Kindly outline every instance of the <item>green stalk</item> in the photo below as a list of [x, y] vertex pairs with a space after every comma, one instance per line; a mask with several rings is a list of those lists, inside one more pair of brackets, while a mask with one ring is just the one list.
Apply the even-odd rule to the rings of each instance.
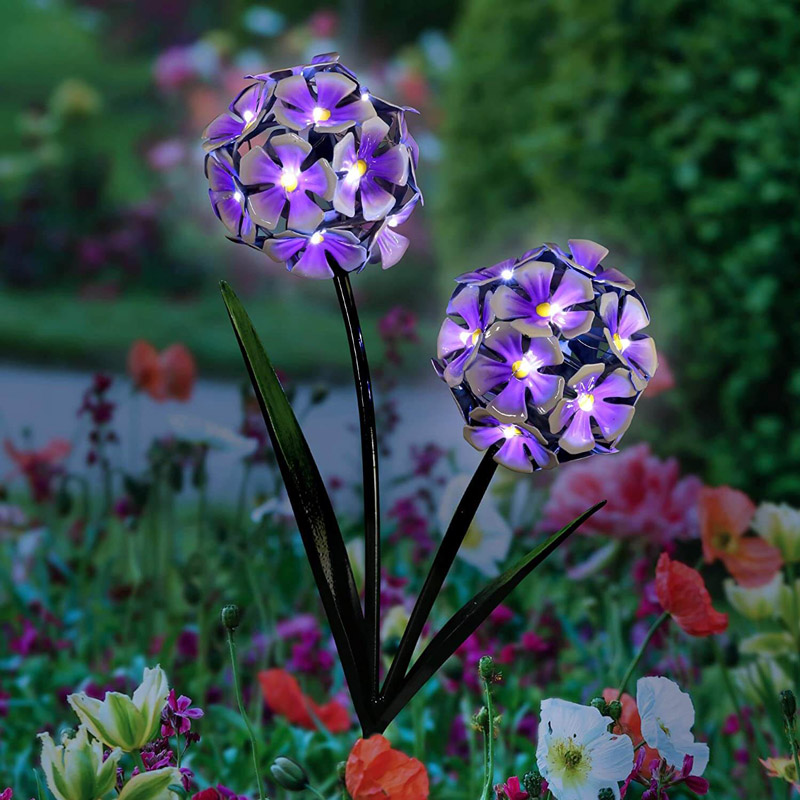
[[618, 691], [618, 698], [621, 698], [635, 670], [642, 658], [650, 642], [658, 629], [669, 616], [669, 612], [664, 611], [656, 620], [652, 625], [623, 678]]
[[259, 768], [257, 742], [255, 734], [245, 709], [242, 697], [238, 674], [238, 670], [236, 654], [236, 649], [233, 630], [227, 628], [227, 638], [232, 668], [234, 691], [239, 711], [248, 733], [251, 745], [254, 768], [258, 790], [259, 800], [266, 800], [262, 781]]
[[487, 723], [485, 733], [485, 770], [483, 791], [481, 796], [481, 800], [492, 800], [493, 792], [494, 762], [494, 741], [495, 735], [493, 699], [491, 687], [491, 679], [487, 679], [483, 675], [481, 676], [484, 687], [487, 715]]

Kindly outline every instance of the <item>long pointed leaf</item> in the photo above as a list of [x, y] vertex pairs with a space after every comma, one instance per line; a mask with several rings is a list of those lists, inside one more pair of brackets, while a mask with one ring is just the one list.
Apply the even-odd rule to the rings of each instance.
[[381, 726], [387, 726], [402, 709], [458, 648], [510, 593], [527, 576], [585, 521], [604, 505], [606, 501], [602, 501], [588, 510], [527, 554], [478, 593], [453, 616], [434, 637], [414, 664], [396, 693], [385, 698], [385, 704], [380, 717]]
[[268, 430], [316, 584], [323, 604], [342, 663], [356, 712], [363, 727], [372, 731], [374, 710], [369, 700], [363, 655], [365, 646], [365, 625], [357, 589], [344, 543], [329, 497], [310, 449], [278, 379], [244, 307], [228, 284], [222, 281], [221, 291]]

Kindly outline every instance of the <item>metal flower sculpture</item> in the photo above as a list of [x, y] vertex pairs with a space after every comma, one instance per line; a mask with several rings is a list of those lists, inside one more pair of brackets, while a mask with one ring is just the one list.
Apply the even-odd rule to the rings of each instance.
[[242, 91], [225, 112], [212, 121], [203, 133], [211, 204], [233, 240], [259, 249], [297, 275], [315, 279], [332, 279], [337, 271], [349, 273], [363, 269], [368, 262], [380, 262], [385, 270], [399, 261], [408, 246], [408, 239], [392, 230], [408, 218], [422, 197], [416, 184], [417, 146], [407, 129], [405, 116], [411, 109], [394, 105], [372, 95], [347, 68], [339, 64], [336, 53], [315, 57], [311, 64], [249, 76], [254, 82]]
[[493, 460], [515, 471], [531, 472], [595, 453], [612, 453], [633, 418], [635, 404], [658, 366], [654, 339], [641, 332], [649, 323], [649, 315], [631, 280], [618, 271], [599, 268], [609, 250], [588, 240], [569, 240], [570, 253], [550, 244], [524, 254], [521, 258], [460, 275], [439, 334], [435, 369], [450, 387], [465, 419], [464, 438], [479, 450], [491, 449]]
[[417, 147], [406, 126], [405, 109], [372, 96], [332, 53], [307, 65], [251, 76], [254, 82], [204, 132], [211, 204], [233, 240], [262, 250], [296, 274], [333, 280], [348, 339], [360, 419], [364, 498], [365, 582], [363, 608], [336, 516], [308, 444], [245, 309], [228, 285], [222, 284], [223, 297], [260, 405], [364, 735], [382, 732], [427, 681], [521, 581], [603, 504], [593, 507], [517, 561], [455, 613], [411, 663], [423, 629], [499, 463], [526, 473], [593, 452], [610, 452], [628, 424], [637, 398], [655, 368], [655, 350], [643, 330], [649, 318], [630, 281], [616, 270], [600, 268], [606, 251], [593, 243], [571, 241], [569, 254], [551, 246], [461, 277], [439, 337], [437, 369], [450, 386], [464, 413], [467, 440], [486, 452], [457, 507], [424, 582], [389, 670], [381, 677], [380, 604], [381, 551], [377, 429], [368, 362], [349, 276], [372, 261], [391, 267], [404, 253], [409, 241], [396, 231], [422, 199], [416, 184]]

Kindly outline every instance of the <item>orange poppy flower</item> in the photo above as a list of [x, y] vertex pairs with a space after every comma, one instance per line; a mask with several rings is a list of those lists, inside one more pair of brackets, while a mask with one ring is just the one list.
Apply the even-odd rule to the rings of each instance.
[[283, 716], [291, 724], [310, 730], [317, 730], [317, 719], [329, 732], [336, 733], [347, 731], [350, 727], [350, 716], [346, 708], [340, 703], [334, 700], [323, 704], [318, 704], [303, 693], [296, 679], [283, 669], [270, 669], [257, 674], [267, 704], [273, 713]]
[[663, 608], [684, 631], [691, 636], [704, 637], [723, 632], [728, 628], [728, 615], [717, 611], [712, 606], [711, 599], [702, 577], [698, 571], [680, 562], [672, 561], [665, 551], [658, 560], [656, 571], [656, 591], [659, 602]]
[[[636, 748], [643, 740], [641, 728], [641, 720], [635, 699], [629, 693], [623, 693], [621, 700], [622, 714], [613, 732], [628, 735]], [[655, 760], [660, 759], [659, 751], [643, 743], [645, 754], [640, 772], [642, 776], [649, 779], [650, 775], [650, 764]], [[608, 688], [603, 691], [602, 696], [605, 701], [609, 703], [619, 698], [619, 690], [612, 688]]]
[[389, 742], [384, 736], [375, 734], [368, 739], [359, 739], [354, 745], [346, 763], [345, 778], [346, 788], [353, 800], [427, 800], [429, 793], [429, 781], [426, 768], [420, 761], [392, 748]]
[[711, 563], [718, 559], [722, 561], [729, 572], [740, 585], [750, 588], [761, 586], [769, 582], [782, 567], [783, 561], [780, 551], [766, 541], [756, 536], [745, 536], [755, 513], [755, 506], [746, 494], [727, 486], [713, 488], [703, 488], [699, 498], [699, 518], [705, 563]]
[[196, 375], [196, 369], [194, 359], [188, 349], [182, 344], [174, 344], [167, 348], [160, 354], [152, 344], [143, 340], [137, 340], [130, 348], [127, 362], [129, 375], [136, 389], [145, 392], [153, 399], [159, 402], [169, 399], [187, 401], [191, 396]]

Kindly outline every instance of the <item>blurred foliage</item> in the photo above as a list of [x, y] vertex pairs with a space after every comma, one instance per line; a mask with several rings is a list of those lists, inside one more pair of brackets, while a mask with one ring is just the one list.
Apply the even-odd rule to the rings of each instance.
[[[759, 495], [796, 500], [800, 495], [800, 343], [795, 274], [800, 251], [800, 140], [796, 134], [800, 97], [800, 21], [794, 1], [727, 0], [715, 4], [690, 0], [548, 0], [544, 2], [471, 0], [455, 36], [455, 68], [447, 96], [446, 162], [441, 209], [448, 253], [462, 256], [477, 245], [490, 246], [513, 230], [539, 231], [542, 221], [557, 217], [561, 224], [573, 223], [573, 235], [594, 236], [618, 253], [622, 241], [663, 287], [655, 313], [670, 314], [667, 351], [673, 353], [679, 388], [677, 421], [663, 447], [683, 455], [686, 467], [703, 470], [709, 481], [734, 483]], [[476, 217], [492, 235], [491, 243], [473, 242]]]

